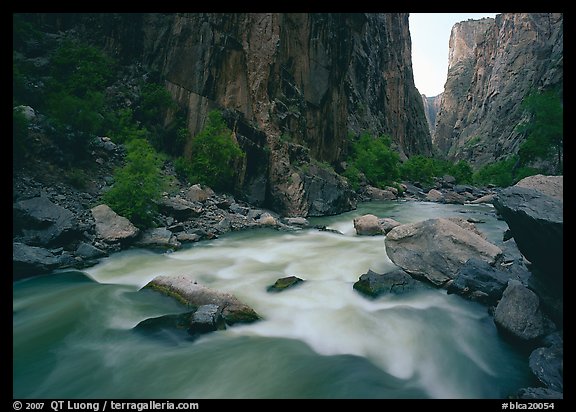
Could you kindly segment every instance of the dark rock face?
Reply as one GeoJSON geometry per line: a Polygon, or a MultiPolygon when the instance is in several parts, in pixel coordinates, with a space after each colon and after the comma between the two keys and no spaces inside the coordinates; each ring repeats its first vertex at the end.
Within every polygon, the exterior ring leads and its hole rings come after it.
{"type": "Polygon", "coordinates": [[[14,279],[20,278],[30,274],[47,272],[57,267],[59,262],[57,257],[49,250],[16,242],[17,243],[13,243],[13,275],[14,279]]]}
{"type": "Polygon", "coordinates": [[[21,234],[27,244],[37,246],[61,246],[78,235],[78,229],[75,223],[73,213],[66,209],[53,203],[47,197],[41,196],[17,202],[13,205],[13,222],[14,232],[21,234]]]}
{"type": "Polygon", "coordinates": [[[537,348],[531,354],[529,360],[529,365],[532,371],[539,380],[550,389],[559,392],[563,392],[563,345],[557,345],[557,346],[537,348]]]}
{"type": "Polygon", "coordinates": [[[454,280],[447,286],[447,292],[458,294],[472,300],[480,302],[489,305],[495,305],[500,299],[511,277],[510,273],[498,270],[485,261],[471,257],[461,269],[454,280]]]}
{"type": "MultiPolygon", "coordinates": [[[[563,197],[548,195],[542,187],[534,188],[524,187],[530,184],[530,178],[526,178],[514,186],[502,190],[495,198],[493,202],[494,206],[507,223],[521,253],[543,273],[548,275],[557,282],[562,282],[563,272],[563,197]]],[[[560,185],[561,194],[563,177],[559,176],[551,176],[547,178],[549,187],[556,187],[560,185]]]]}
{"type": "Polygon", "coordinates": [[[434,146],[453,160],[464,159],[476,166],[482,166],[504,158],[517,151],[524,138],[516,127],[523,117],[522,101],[531,91],[563,86],[563,13],[502,13],[493,18],[460,22],[453,26],[449,44],[449,62],[448,75],[434,134],[432,138],[434,146]]]}
{"type": "Polygon", "coordinates": [[[288,277],[280,278],[272,285],[267,288],[267,292],[280,292],[285,290],[296,286],[304,282],[304,280],[295,276],[290,276],[288,277]]]}
{"type": "Polygon", "coordinates": [[[374,298],[382,295],[389,294],[399,295],[410,292],[424,286],[422,285],[401,269],[398,269],[384,274],[379,274],[370,270],[366,274],[362,274],[357,282],[353,286],[354,289],[363,294],[374,298]]]}
{"type": "Polygon", "coordinates": [[[440,105],[442,97],[442,92],[441,94],[434,96],[429,97],[423,94],[422,95],[422,99],[426,118],[429,128],[431,137],[433,136],[435,131],[436,125],[436,118],[438,113],[440,109],[440,105]]]}
{"type": "MultiPolygon", "coordinates": [[[[432,145],[421,98],[414,85],[411,60],[411,45],[407,13],[150,13],[133,15],[113,14],[88,14],[69,16],[41,16],[42,22],[63,29],[73,27],[88,38],[100,42],[122,59],[137,59],[149,68],[161,73],[172,96],[188,113],[187,125],[192,137],[201,130],[211,109],[224,109],[227,122],[246,155],[238,173],[237,187],[247,201],[289,216],[314,216],[339,213],[355,208],[349,188],[339,175],[318,170],[302,174],[282,143],[282,135],[291,143],[308,149],[311,159],[336,166],[347,155],[347,133],[389,134],[398,152],[404,155],[431,154],[432,145]]],[[[190,155],[190,141],[184,151],[190,155]]]]}
{"type": "Polygon", "coordinates": [[[546,388],[538,387],[533,387],[531,388],[523,388],[518,391],[517,396],[520,399],[563,399],[563,393],[546,388]]]}
{"type": "Polygon", "coordinates": [[[532,341],[537,338],[541,337],[546,333],[544,318],[540,308],[540,303],[537,295],[516,280],[511,280],[505,290],[501,299],[496,308],[494,315],[494,319],[497,326],[505,333],[522,341],[532,341]]]}

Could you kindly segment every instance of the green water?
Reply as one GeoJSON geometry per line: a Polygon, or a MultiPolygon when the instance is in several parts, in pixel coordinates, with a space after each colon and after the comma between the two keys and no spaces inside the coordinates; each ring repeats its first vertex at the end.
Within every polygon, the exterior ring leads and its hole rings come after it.
{"type": "Polygon", "coordinates": [[[438,216],[472,217],[486,221],[477,225],[493,243],[499,243],[506,224],[496,219],[491,205],[456,206],[417,202],[374,202],[361,205],[357,210],[337,216],[311,219],[312,223],[340,230],[343,235],[315,230],[284,232],[266,229],[235,233],[210,241],[201,242],[171,254],[135,249],[117,253],[84,272],[59,272],[18,281],[13,283],[13,398],[343,398],[503,398],[531,382],[526,358],[500,339],[485,307],[432,288],[402,297],[388,296],[369,301],[351,287],[368,268],[381,273],[395,267],[385,254],[383,236],[356,237],[352,222],[354,217],[368,212],[407,223],[438,216]],[[255,309],[265,319],[254,324],[238,326],[193,340],[176,331],[148,337],[131,329],[144,319],[186,310],[172,299],[141,287],[160,274],[187,274],[208,287],[230,292],[255,309]],[[296,274],[307,282],[277,295],[265,291],[277,278],[296,274]]]}

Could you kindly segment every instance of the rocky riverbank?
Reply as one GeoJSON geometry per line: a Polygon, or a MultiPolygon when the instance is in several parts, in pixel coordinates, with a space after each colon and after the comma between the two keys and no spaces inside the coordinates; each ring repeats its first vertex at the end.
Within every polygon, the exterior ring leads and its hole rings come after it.
{"type": "MultiPolygon", "coordinates": [[[[355,219],[354,226],[358,235],[386,235],[385,242],[387,256],[400,268],[388,273],[380,274],[371,271],[361,276],[354,288],[366,296],[375,297],[385,294],[398,294],[415,289],[418,283],[444,288],[463,297],[486,305],[502,337],[524,350],[530,350],[529,366],[540,385],[521,389],[511,396],[525,399],[542,398],[563,398],[563,304],[562,295],[563,271],[563,176],[547,176],[537,175],[523,179],[514,186],[496,193],[491,201],[497,211],[508,224],[510,233],[503,235],[503,247],[492,244],[477,230],[474,223],[460,218],[435,218],[410,224],[402,224],[385,217],[365,215],[355,219]]],[[[437,191],[439,200],[442,193],[430,188],[427,197],[433,191],[437,191]]]]}

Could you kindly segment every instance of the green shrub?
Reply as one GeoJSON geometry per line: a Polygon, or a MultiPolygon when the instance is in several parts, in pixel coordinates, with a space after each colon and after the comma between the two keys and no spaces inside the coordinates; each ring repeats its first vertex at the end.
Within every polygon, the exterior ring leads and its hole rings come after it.
{"type": "Polygon", "coordinates": [[[403,179],[414,182],[431,183],[434,177],[438,175],[438,168],[433,158],[428,157],[421,155],[416,155],[411,157],[400,166],[400,174],[403,179]]]}
{"type": "Polygon", "coordinates": [[[509,157],[510,158],[487,165],[483,167],[473,174],[473,183],[480,186],[489,184],[493,184],[500,187],[507,187],[515,183],[513,170],[517,160],[516,156],[509,157]]]}
{"type": "Polygon", "coordinates": [[[137,226],[143,228],[152,226],[157,210],[156,200],[160,198],[165,186],[165,180],[161,173],[162,159],[149,143],[143,139],[134,139],[126,144],[127,153],[125,166],[117,170],[114,175],[115,182],[111,189],[105,193],[103,199],[116,213],[127,218],[137,226]]]}
{"type": "Polygon", "coordinates": [[[194,137],[191,144],[191,156],[187,165],[183,164],[187,161],[180,161],[179,170],[185,171],[190,182],[199,183],[209,186],[216,190],[225,191],[233,188],[235,172],[235,167],[244,154],[233,137],[232,132],[226,125],[220,112],[212,110],[208,115],[208,119],[203,130],[194,137]]]}
{"type": "Polygon", "coordinates": [[[520,164],[524,166],[537,159],[546,160],[551,160],[555,158],[558,168],[557,172],[562,174],[563,140],[563,108],[561,100],[557,92],[551,90],[540,93],[532,93],[526,97],[522,103],[530,115],[530,120],[520,125],[519,130],[527,133],[527,138],[521,145],[518,152],[520,164]]]}
{"type": "Polygon", "coordinates": [[[353,188],[359,185],[360,181],[360,173],[364,174],[368,183],[373,186],[378,187],[383,187],[389,185],[399,177],[399,155],[389,148],[391,141],[389,136],[384,136],[374,137],[364,132],[357,140],[352,142],[351,151],[351,155],[348,160],[349,166],[343,175],[347,177],[353,188]]]}
{"type": "Polygon", "coordinates": [[[473,170],[468,162],[462,160],[455,164],[456,165],[451,165],[449,169],[447,174],[452,175],[456,180],[457,184],[468,183],[472,183],[473,170]]]}

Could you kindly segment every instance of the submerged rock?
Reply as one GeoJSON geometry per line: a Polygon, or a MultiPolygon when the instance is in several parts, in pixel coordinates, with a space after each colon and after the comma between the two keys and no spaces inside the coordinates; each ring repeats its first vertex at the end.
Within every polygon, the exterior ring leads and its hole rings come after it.
{"type": "Polygon", "coordinates": [[[304,282],[304,280],[295,276],[289,276],[282,278],[278,279],[275,283],[267,288],[267,292],[280,292],[285,290],[296,286],[304,282]]]}

